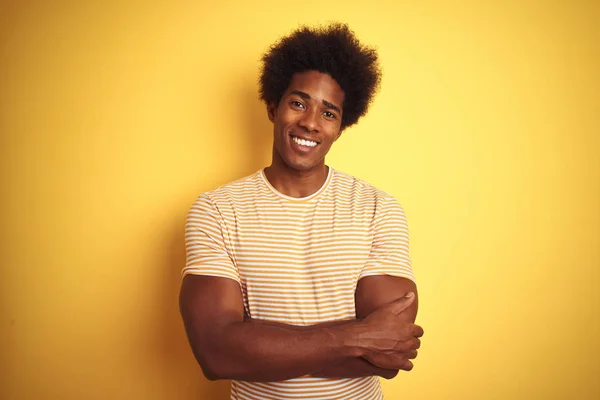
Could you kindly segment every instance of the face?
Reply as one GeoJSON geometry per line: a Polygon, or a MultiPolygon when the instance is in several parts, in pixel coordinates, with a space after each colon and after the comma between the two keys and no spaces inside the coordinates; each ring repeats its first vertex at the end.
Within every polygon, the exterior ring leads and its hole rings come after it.
{"type": "Polygon", "coordinates": [[[282,97],[278,105],[268,105],[269,118],[274,124],[274,164],[282,162],[288,167],[303,172],[314,170],[324,165],[325,157],[331,146],[341,134],[342,105],[344,101],[344,93],[336,81],[330,75],[314,71],[295,73],[288,88],[282,97]]]}

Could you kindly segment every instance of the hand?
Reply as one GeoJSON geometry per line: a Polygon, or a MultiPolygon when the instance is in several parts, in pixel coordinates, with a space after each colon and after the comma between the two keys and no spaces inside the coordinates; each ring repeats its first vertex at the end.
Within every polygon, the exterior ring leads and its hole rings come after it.
{"type": "Polygon", "coordinates": [[[423,330],[420,326],[404,321],[399,315],[411,306],[415,298],[412,292],[405,296],[377,310],[365,318],[362,322],[367,331],[359,333],[360,347],[364,349],[363,358],[380,368],[410,370],[414,366],[410,360],[416,358],[417,350],[420,346],[420,338],[423,334],[423,330]]]}
{"type": "Polygon", "coordinates": [[[408,341],[403,343],[402,346],[405,350],[381,352],[382,353],[374,352],[368,352],[363,358],[374,365],[385,370],[398,370],[411,371],[414,365],[410,360],[417,358],[417,350],[420,345],[420,340],[416,338],[416,342],[408,341]]]}

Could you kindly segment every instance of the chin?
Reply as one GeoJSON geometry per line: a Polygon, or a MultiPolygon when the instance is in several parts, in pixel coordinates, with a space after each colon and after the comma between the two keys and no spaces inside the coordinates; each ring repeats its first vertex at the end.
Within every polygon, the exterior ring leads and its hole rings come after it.
{"type": "Polygon", "coordinates": [[[298,155],[290,149],[287,151],[286,150],[279,152],[279,157],[288,168],[301,172],[304,172],[312,170],[316,168],[321,164],[321,160],[315,160],[315,157],[302,157],[298,155]]]}
{"type": "Polygon", "coordinates": [[[317,167],[318,167],[319,163],[309,162],[294,162],[290,160],[286,160],[286,164],[289,168],[302,172],[304,172],[312,170],[317,167]]]}
{"type": "Polygon", "coordinates": [[[294,170],[303,172],[311,170],[313,167],[313,166],[300,163],[286,162],[287,167],[294,170]]]}

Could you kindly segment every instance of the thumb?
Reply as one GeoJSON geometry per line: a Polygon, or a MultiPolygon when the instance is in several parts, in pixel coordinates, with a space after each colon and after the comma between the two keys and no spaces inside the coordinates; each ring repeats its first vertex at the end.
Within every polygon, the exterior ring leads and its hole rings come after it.
{"type": "Polygon", "coordinates": [[[393,313],[397,315],[401,313],[410,307],[413,303],[415,299],[415,295],[413,292],[409,292],[403,297],[397,300],[396,300],[390,304],[391,310],[393,313]]]}

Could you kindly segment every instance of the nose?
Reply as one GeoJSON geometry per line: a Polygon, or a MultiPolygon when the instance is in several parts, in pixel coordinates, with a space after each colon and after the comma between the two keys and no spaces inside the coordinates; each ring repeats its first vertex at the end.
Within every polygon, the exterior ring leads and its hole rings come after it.
{"type": "Polygon", "coordinates": [[[309,132],[318,132],[320,127],[319,117],[318,110],[314,109],[308,109],[302,116],[298,121],[298,125],[304,129],[309,132]]]}

